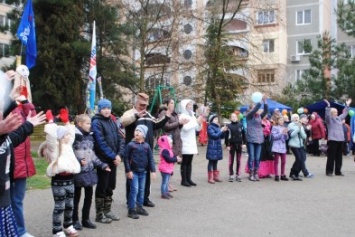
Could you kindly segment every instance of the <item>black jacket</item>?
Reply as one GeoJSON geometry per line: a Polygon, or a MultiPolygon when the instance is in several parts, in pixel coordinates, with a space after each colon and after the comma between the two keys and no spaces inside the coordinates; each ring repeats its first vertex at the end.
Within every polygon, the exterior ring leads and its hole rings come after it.
{"type": "Polygon", "coordinates": [[[148,144],[149,143],[143,142],[144,143],[139,143],[135,141],[131,141],[126,147],[125,152],[125,157],[124,161],[125,167],[125,172],[127,173],[131,171],[139,172],[143,172],[149,170],[152,172],[155,172],[155,164],[153,156],[152,150],[148,144]]]}
{"type": "Polygon", "coordinates": [[[225,144],[226,146],[230,146],[231,142],[233,144],[239,144],[246,143],[246,137],[244,128],[241,122],[231,122],[231,123],[227,125],[228,129],[225,135],[225,144]]]}

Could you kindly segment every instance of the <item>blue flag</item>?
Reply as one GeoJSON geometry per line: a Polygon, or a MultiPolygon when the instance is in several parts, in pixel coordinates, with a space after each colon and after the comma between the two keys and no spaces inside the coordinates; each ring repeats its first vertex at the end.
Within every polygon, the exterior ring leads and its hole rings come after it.
{"type": "Polygon", "coordinates": [[[28,68],[32,68],[36,63],[37,52],[36,41],[35,23],[34,14],[32,6],[32,0],[28,0],[25,7],[17,32],[17,35],[22,42],[26,47],[26,65],[28,68]]]}

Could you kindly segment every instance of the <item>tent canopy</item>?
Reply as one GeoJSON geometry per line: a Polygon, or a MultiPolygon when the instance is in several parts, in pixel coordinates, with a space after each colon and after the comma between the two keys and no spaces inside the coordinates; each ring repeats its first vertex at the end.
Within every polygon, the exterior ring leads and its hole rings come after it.
{"type": "MultiPolygon", "coordinates": [[[[269,99],[267,99],[267,103],[269,108],[269,113],[274,113],[272,112],[276,109],[279,109],[281,111],[285,109],[289,111],[293,110],[291,108],[291,107],[284,105],[276,101],[269,99]]],[[[242,113],[248,110],[249,106],[250,105],[245,105],[240,107],[240,112],[242,112],[242,113]]],[[[263,109],[263,105],[262,103],[261,109],[263,109]]]]}
{"type": "MultiPolygon", "coordinates": [[[[304,107],[305,108],[307,108],[309,114],[315,112],[316,112],[323,118],[325,118],[325,109],[327,105],[323,100],[317,102],[304,107]]],[[[330,101],[330,106],[335,108],[338,110],[338,114],[341,114],[343,110],[345,107],[344,105],[334,102],[330,101]]]]}

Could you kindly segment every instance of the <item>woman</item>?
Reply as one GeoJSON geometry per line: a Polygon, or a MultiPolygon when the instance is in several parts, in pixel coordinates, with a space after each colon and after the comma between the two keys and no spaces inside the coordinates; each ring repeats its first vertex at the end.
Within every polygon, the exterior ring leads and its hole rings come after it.
{"type": "Polygon", "coordinates": [[[323,122],[320,116],[315,112],[313,112],[310,117],[309,125],[311,125],[311,136],[312,142],[311,151],[314,156],[320,156],[319,144],[319,140],[324,139],[325,139],[325,128],[323,124],[323,122]]]}
{"type": "Polygon", "coordinates": [[[352,100],[348,99],[346,102],[346,106],[344,109],[342,114],[338,117],[338,112],[336,108],[331,108],[329,102],[325,99],[327,106],[325,110],[325,120],[327,125],[328,131],[328,143],[327,141],[328,148],[327,153],[326,176],[332,176],[334,171],[336,176],[345,176],[341,171],[342,165],[342,148],[344,140],[344,135],[342,121],[347,115],[349,110],[349,106],[352,100]],[[333,168],[335,163],[335,169],[333,168]]]}
{"type": "MultiPolygon", "coordinates": [[[[262,146],[260,162],[259,169],[259,177],[270,177],[271,174],[274,174],[274,158],[273,154],[271,150],[272,146],[271,131],[273,126],[269,120],[268,115],[265,115],[262,120],[262,129],[264,137],[264,142],[262,146]]],[[[280,116],[276,116],[274,121],[277,121],[280,116]]]]}
{"type": "Polygon", "coordinates": [[[191,179],[192,167],[192,163],[193,155],[198,153],[197,147],[196,136],[196,131],[198,131],[202,128],[200,127],[201,121],[196,119],[193,110],[193,101],[189,99],[185,99],[181,101],[181,107],[182,113],[179,118],[179,122],[180,121],[188,120],[188,122],[183,125],[181,129],[182,149],[181,178],[182,176],[181,185],[188,187],[193,186],[197,185],[191,179]]]}
{"type": "Polygon", "coordinates": [[[267,97],[263,94],[262,101],[264,105],[264,109],[261,114],[257,113],[261,106],[260,102],[255,105],[254,104],[250,106],[249,111],[246,115],[247,127],[247,134],[246,132],[248,150],[249,154],[248,160],[249,178],[250,181],[260,181],[258,174],[260,158],[262,145],[264,142],[264,137],[262,129],[262,119],[268,112],[268,106],[266,101],[267,97]]]}
{"type": "Polygon", "coordinates": [[[208,106],[206,106],[202,105],[199,109],[200,115],[199,113],[199,117],[201,120],[201,129],[199,133],[198,140],[200,145],[202,146],[206,145],[208,140],[207,127],[207,120],[209,113],[210,110],[208,106]]]}

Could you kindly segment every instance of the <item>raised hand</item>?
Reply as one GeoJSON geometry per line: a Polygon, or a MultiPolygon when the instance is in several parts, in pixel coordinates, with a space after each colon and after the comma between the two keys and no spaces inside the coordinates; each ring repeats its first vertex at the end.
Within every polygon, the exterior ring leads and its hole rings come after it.
{"type": "Polygon", "coordinates": [[[330,104],[328,100],[326,99],[324,99],[324,101],[327,105],[327,107],[330,107],[330,104]]]}
{"type": "Polygon", "coordinates": [[[21,126],[22,122],[21,117],[20,115],[15,113],[10,113],[4,120],[3,117],[3,112],[0,112],[0,135],[5,134],[7,134],[15,130],[19,127],[21,126]]]}
{"type": "Polygon", "coordinates": [[[30,111],[26,119],[26,121],[30,122],[35,128],[37,126],[43,124],[46,122],[46,114],[43,113],[43,111],[39,112],[39,113],[32,117],[31,116],[31,111],[30,111]]]}
{"type": "Polygon", "coordinates": [[[352,101],[352,99],[350,98],[346,100],[346,105],[349,106],[350,106],[350,105],[352,101]]]}

